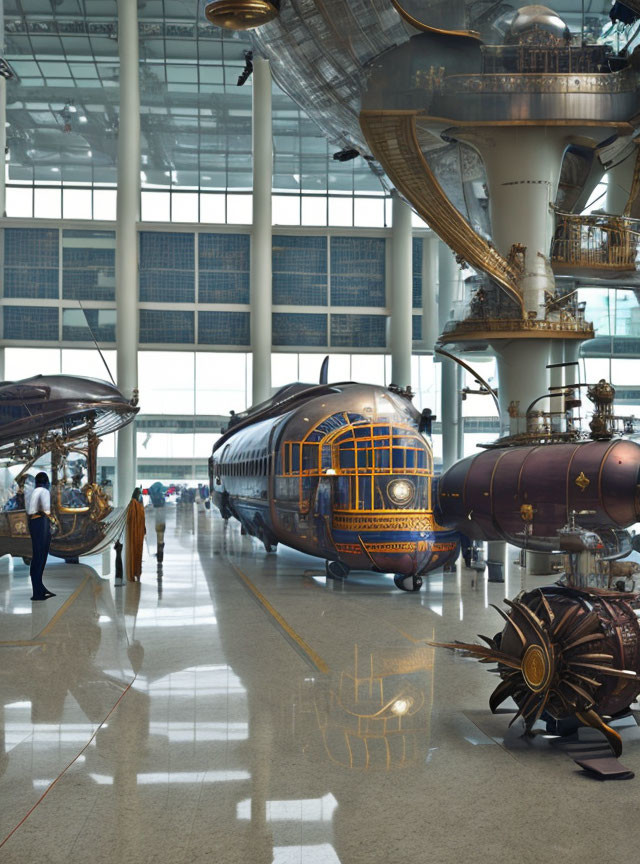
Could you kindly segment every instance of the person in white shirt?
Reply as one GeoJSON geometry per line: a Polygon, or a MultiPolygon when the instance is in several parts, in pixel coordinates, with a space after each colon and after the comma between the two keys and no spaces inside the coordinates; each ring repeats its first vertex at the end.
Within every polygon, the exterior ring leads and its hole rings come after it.
{"type": "Polygon", "coordinates": [[[35,488],[29,499],[27,511],[32,542],[32,556],[30,568],[30,574],[33,592],[32,601],[40,601],[56,596],[43,585],[42,578],[48,555],[51,541],[51,528],[50,517],[51,503],[49,478],[46,472],[39,472],[35,479],[35,488]]]}

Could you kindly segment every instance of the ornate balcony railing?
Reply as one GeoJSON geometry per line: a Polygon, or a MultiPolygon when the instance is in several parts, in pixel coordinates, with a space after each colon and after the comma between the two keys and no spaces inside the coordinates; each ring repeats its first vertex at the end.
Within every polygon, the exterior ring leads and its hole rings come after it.
{"type": "Polygon", "coordinates": [[[621,61],[610,56],[610,50],[607,46],[597,45],[580,47],[564,45],[552,46],[544,46],[533,44],[521,44],[517,45],[487,45],[482,47],[482,74],[514,73],[519,74],[575,74],[604,73],[619,70],[621,61]]]}
{"type": "Polygon", "coordinates": [[[638,234],[633,221],[620,217],[597,215],[581,216],[564,214],[559,215],[552,247],[552,264],[555,271],[560,272],[576,269],[611,271],[635,271],[638,248],[638,234]]]}

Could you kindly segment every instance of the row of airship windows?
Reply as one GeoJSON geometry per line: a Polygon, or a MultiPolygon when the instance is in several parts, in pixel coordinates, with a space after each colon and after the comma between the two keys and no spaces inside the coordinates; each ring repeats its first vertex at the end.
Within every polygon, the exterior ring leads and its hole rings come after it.
{"type": "Polygon", "coordinates": [[[265,453],[257,458],[240,460],[235,462],[221,463],[218,467],[219,475],[226,477],[238,477],[267,476],[270,462],[270,457],[265,453]]]}

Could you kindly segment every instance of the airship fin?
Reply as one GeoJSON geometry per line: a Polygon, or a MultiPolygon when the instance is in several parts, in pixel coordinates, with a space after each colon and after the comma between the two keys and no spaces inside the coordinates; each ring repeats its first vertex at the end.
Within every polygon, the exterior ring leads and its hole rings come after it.
{"type": "Polygon", "coordinates": [[[319,379],[319,384],[324,385],[328,384],[328,375],[329,355],[326,355],[322,363],[319,379]]]}

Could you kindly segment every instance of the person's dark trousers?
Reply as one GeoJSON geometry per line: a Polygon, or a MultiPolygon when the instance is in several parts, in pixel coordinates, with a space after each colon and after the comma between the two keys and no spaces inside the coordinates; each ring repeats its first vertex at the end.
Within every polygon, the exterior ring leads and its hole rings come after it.
{"type": "Polygon", "coordinates": [[[48,555],[51,541],[51,529],[49,520],[45,515],[34,518],[29,517],[29,526],[32,542],[32,558],[30,568],[30,574],[34,598],[42,598],[45,594],[42,578],[48,555]]]}

